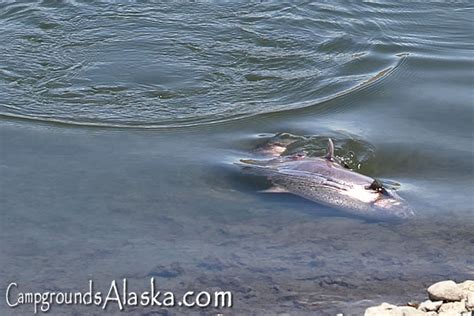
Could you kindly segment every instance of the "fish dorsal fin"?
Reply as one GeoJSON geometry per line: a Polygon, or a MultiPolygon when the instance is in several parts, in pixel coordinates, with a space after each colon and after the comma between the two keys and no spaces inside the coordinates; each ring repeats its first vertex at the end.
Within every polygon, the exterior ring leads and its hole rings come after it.
{"type": "Polygon", "coordinates": [[[331,161],[333,161],[335,160],[334,153],[334,146],[333,142],[331,138],[328,138],[328,142],[327,153],[325,156],[325,158],[331,161]]]}

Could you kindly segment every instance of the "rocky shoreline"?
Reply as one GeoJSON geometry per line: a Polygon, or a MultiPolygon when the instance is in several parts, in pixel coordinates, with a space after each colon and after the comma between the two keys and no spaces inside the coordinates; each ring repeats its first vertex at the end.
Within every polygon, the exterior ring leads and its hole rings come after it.
{"type": "Polygon", "coordinates": [[[470,316],[474,315],[474,280],[468,280],[461,283],[457,283],[451,280],[447,280],[436,283],[427,288],[428,299],[420,303],[409,303],[404,306],[397,306],[387,303],[383,303],[380,305],[367,308],[365,312],[364,316],[433,316],[437,315],[444,316],[470,316]]]}

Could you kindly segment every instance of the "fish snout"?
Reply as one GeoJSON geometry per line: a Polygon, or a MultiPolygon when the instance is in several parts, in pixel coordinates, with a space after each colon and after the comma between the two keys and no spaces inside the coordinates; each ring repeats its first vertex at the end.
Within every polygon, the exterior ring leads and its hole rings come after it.
{"type": "Polygon", "coordinates": [[[374,201],[374,205],[377,209],[379,213],[383,214],[388,217],[393,218],[402,219],[406,219],[411,218],[415,216],[415,212],[409,205],[406,201],[401,198],[397,196],[392,196],[385,198],[380,199],[375,202],[374,201]]]}

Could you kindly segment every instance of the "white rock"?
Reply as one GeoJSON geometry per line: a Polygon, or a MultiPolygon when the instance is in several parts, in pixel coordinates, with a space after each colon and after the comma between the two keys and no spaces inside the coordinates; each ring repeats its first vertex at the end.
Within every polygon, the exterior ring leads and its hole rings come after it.
{"type": "Polygon", "coordinates": [[[432,285],[427,289],[430,299],[434,301],[438,300],[447,301],[460,301],[463,297],[463,293],[461,287],[457,285],[453,280],[449,280],[447,281],[443,281],[436,283],[432,285]]]}
{"type": "Polygon", "coordinates": [[[464,312],[460,313],[453,311],[446,311],[448,312],[443,312],[435,315],[442,316],[472,316],[472,312],[464,312]]]}
{"type": "Polygon", "coordinates": [[[432,311],[437,311],[441,305],[442,305],[443,301],[436,301],[434,302],[430,300],[426,300],[419,305],[418,309],[425,312],[432,311]]]}
{"type": "Polygon", "coordinates": [[[474,311],[474,292],[468,292],[467,296],[466,305],[466,309],[469,311],[474,311]]]}
{"type": "Polygon", "coordinates": [[[428,312],[424,315],[427,316],[438,316],[438,313],[433,311],[429,312],[428,312]]]}
{"type": "Polygon", "coordinates": [[[467,311],[465,307],[465,302],[466,301],[462,300],[459,302],[453,302],[442,304],[438,311],[439,315],[448,316],[454,315],[458,316],[462,313],[466,311],[467,311]]]}
{"type": "Polygon", "coordinates": [[[467,291],[474,292],[474,280],[467,280],[465,281],[459,284],[459,285],[463,291],[467,291]]]}
{"type": "Polygon", "coordinates": [[[468,294],[474,292],[474,281],[470,280],[468,280],[463,282],[459,284],[458,284],[461,289],[463,292],[464,299],[465,298],[467,298],[468,294]]]}
{"type": "Polygon", "coordinates": [[[373,307],[366,309],[364,316],[426,316],[426,313],[409,306],[403,306],[399,307],[386,303],[382,303],[381,305],[373,307]]]}
{"type": "Polygon", "coordinates": [[[452,311],[445,311],[447,312],[443,312],[436,314],[439,316],[460,316],[463,314],[461,313],[460,313],[452,311]]]}
{"type": "Polygon", "coordinates": [[[379,316],[377,315],[384,316],[391,316],[395,314],[392,314],[393,310],[397,308],[397,306],[383,302],[381,305],[367,308],[364,314],[364,316],[379,316]]]}
{"type": "Polygon", "coordinates": [[[395,315],[410,316],[426,316],[426,313],[416,309],[416,308],[408,306],[401,306],[403,307],[398,307],[394,310],[401,313],[402,314],[397,314],[395,315]]]}

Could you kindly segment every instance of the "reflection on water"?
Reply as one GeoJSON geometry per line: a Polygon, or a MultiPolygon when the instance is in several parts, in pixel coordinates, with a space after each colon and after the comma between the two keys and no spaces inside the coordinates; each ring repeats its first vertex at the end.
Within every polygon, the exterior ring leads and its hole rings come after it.
{"type": "MultiPolygon", "coordinates": [[[[103,290],[111,280],[127,277],[135,288],[147,283],[150,276],[157,276],[161,288],[178,292],[216,288],[233,290],[236,298],[234,312],[257,314],[287,312],[306,314],[343,312],[360,314],[364,307],[381,301],[402,303],[424,293],[425,286],[441,279],[473,278],[474,262],[468,250],[473,247],[472,193],[473,165],[473,77],[471,4],[397,4],[373,3],[344,5],[263,3],[244,5],[202,3],[169,5],[58,3],[45,1],[35,5],[0,4],[1,41],[0,86],[0,291],[13,280],[28,290],[81,290],[90,278],[103,290]],[[269,186],[266,179],[245,175],[232,163],[251,154],[260,143],[276,134],[299,138],[289,151],[302,149],[317,156],[328,136],[337,140],[338,153],[350,166],[367,175],[400,183],[400,192],[418,211],[417,219],[397,224],[365,221],[290,195],[268,196],[257,192],[269,186]]],[[[52,314],[101,314],[92,307],[72,306],[52,309],[52,314]]],[[[14,310],[20,314],[32,314],[28,305],[14,310]]],[[[151,311],[129,308],[132,313],[146,315],[151,311]]],[[[0,299],[1,315],[11,312],[0,299]]],[[[190,312],[176,308],[171,314],[190,312]]]]}

